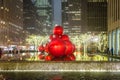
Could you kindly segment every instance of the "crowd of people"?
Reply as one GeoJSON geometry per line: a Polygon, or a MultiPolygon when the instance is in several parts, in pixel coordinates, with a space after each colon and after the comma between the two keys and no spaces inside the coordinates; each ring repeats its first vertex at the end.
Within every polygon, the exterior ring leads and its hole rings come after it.
{"type": "Polygon", "coordinates": [[[0,49],[0,60],[22,60],[26,58],[29,58],[30,56],[30,54],[27,50],[26,52],[21,50],[19,50],[16,48],[12,49],[14,50],[4,51],[1,47],[0,49]],[[23,54],[24,54],[24,55],[23,56],[23,54]]]}

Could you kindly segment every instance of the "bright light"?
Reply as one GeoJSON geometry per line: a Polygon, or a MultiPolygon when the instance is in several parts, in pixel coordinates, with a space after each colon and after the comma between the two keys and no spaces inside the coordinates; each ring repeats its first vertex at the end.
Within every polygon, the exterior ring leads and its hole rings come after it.
{"type": "Polygon", "coordinates": [[[4,9],[4,7],[1,7],[1,9],[4,9]]]}
{"type": "Polygon", "coordinates": [[[100,38],[96,37],[92,39],[94,42],[98,42],[100,40],[98,39],[100,38]]]}

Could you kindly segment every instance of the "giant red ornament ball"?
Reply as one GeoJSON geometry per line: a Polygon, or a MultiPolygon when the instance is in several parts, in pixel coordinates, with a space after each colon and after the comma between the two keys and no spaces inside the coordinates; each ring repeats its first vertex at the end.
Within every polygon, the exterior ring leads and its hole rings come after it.
{"type": "Polygon", "coordinates": [[[59,35],[51,34],[49,38],[50,40],[54,39],[59,38],[59,35]]]}
{"type": "Polygon", "coordinates": [[[49,44],[49,45],[48,49],[50,54],[56,57],[62,57],[64,55],[66,47],[65,49],[65,46],[64,41],[60,39],[56,39],[52,40],[49,44]]]}
{"type": "Polygon", "coordinates": [[[52,56],[51,55],[47,55],[45,58],[45,61],[51,61],[52,60],[52,56]]]}
{"type": "Polygon", "coordinates": [[[39,54],[38,57],[40,59],[44,59],[45,57],[45,55],[43,54],[39,54]]]}
{"type": "Polygon", "coordinates": [[[69,38],[68,35],[65,34],[61,36],[61,39],[65,41],[67,40],[68,42],[69,38]]]}
{"type": "Polygon", "coordinates": [[[65,55],[69,55],[73,53],[73,46],[71,42],[69,41],[63,41],[65,42],[66,50],[65,51],[65,55]]]}
{"type": "Polygon", "coordinates": [[[38,48],[40,52],[43,52],[44,50],[44,46],[42,45],[41,44],[38,48]]]}
{"type": "MultiPolygon", "coordinates": [[[[45,60],[48,61],[64,61],[62,60],[67,61],[71,61],[75,60],[75,55],[74,57],[73,53],[75,50],[75,45],[73,44],[72,43],[70,40],[68,35],[64,34],[63,33],[63,27],[61,26],[55,26],[53,30],[53,35],[52,33],[49,37],[49,42],[45,44],[47,45],[43,46],[39,46],[39,50],[40,52],[44,52],[44,50],[47,54],[48,53],[46,57],[45,55],[45,60]]],[[[40,60],[42,57],[43,59],[42,55],[39,55],[40,60]]]]}
{"type": "Polygon", "coordinates": [[[74,44],[72,44],[73,50],[74,53],[76,49],[76,48],[74,44]]]}
{"type": "Polygon", "coordinates": [[[46,43],[45,48],[44,47],[45,52],[49,53],[48,49],[49,43],[46,43]]]}
{"type": "Polygon", "coordinates": [[[68,55],[64,57],[64,61],[74,61],[75,60],[75,56],[72,54],[70,55],[68,55]]]}
{"type": "Polygon", "coordinates": [[[63,33],[63,27],[61,26],[55,26],[53,30],[53,34],[58,35],[62,35],[63,33]]]}
{"type": "Polygon", "coordinates": [[[67,56],[69,57],[71,61],[74,61],[75,60],[75,56],[72,54],[67,56]]]}

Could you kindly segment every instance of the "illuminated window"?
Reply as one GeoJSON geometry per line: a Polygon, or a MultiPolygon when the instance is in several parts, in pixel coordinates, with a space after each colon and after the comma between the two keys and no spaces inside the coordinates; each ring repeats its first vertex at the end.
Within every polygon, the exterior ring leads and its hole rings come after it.
{"type": "Polygon", "coordinates": [[[23,0],[19,0],[22,2],[23,2],[23,0]]]}
{"type": "Polygon", "coordinates": [[[17,5],[16,6],[17,8],[21,8],[17,5]]]}
{"type": "Polygon", "coordinates": [[[1,9],[4,9],[4,7],[1,7],[1,9]]]}
{"type": "Polygon", "coordinates": [[[119,53],[120,55],[120,28],[118,32],[119,32],[118,44],[119,44],[118,49],[119,49],[119,53]]]}

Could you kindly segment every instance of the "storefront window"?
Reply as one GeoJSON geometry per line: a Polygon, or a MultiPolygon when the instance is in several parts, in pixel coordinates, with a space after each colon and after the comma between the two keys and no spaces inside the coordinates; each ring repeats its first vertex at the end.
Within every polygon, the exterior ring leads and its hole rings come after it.
{"type": "Polygon", "coordinates": [[[108,38],[109,42],[108,40],[109,44],[108,45],[110,46],[108,46],[110,50],[111,48],[111,31],[108,36],[108,38]]]}
{"type": "Polygon", "coordinates": [[[120,28],[119,30],[119,35],[118,44],[119,42],[118,49],[118,53],[120,56],[120,28]]]}
{"type": "Polygon", "coordinates": [[[117,32],[113,31],[113,41],[112,45],[113,43],[112,49],[113,47],[113,53],[114,55],[115,51],[116,39],[115,37],[116,33],[117,32]]]}

